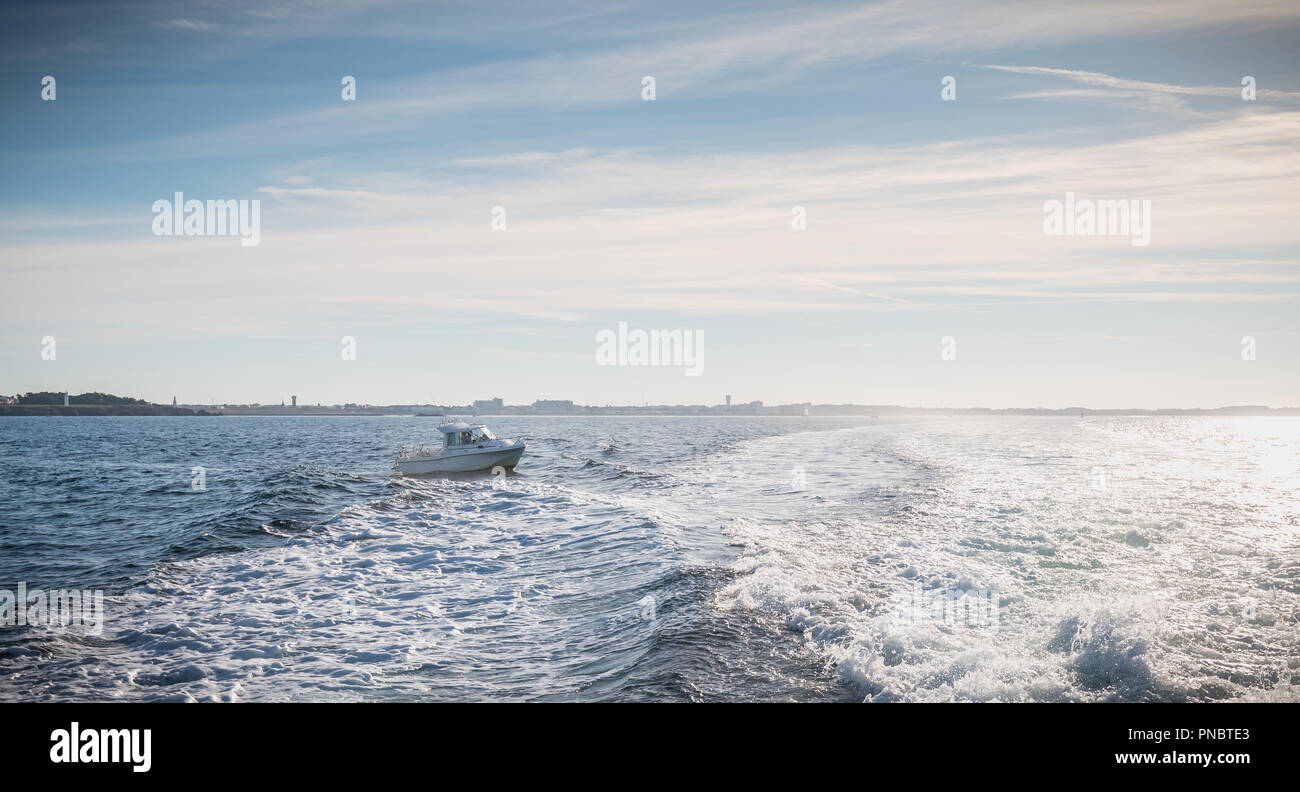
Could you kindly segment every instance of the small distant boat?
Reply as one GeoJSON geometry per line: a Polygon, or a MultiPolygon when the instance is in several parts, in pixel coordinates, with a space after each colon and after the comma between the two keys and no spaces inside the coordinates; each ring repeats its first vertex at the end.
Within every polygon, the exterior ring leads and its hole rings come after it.
{"type": "Polygon", "coordinates": [[[448,419],[437,427],[442,434],[443,443],[440,448],[399,449],[395,465],[404,476],[447,472],[469,472],[500,467],[512,470],[518,463],[526,447],[524,440],[498,439],[484,424],[473,424],[448,419]]]}

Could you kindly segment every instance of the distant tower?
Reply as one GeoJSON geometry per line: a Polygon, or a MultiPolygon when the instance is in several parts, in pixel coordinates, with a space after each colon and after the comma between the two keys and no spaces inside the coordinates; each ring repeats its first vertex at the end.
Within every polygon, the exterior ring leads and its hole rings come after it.
{"type": "Polygon", "coordinates": [[[173,400],[173,405],[174,407],[177,406],[177,399],[174,395],[173,400]]]}
{"type": "Polygon", "coordinates": [[[295,395],[291,396],[292,406],[295,407],[297,406],[297,397],[298,396],[295,395]]]}
{"type": "Polygon", "coordinates": [[[69,406],[69,392],[64,392],[63,406],[69,406]]]}
{"type": "Polygon", "coordinates": [[[726,405],[729,408],[731,405],[732,399],[732,395],[730,394],[725,395],[726,405]]]}

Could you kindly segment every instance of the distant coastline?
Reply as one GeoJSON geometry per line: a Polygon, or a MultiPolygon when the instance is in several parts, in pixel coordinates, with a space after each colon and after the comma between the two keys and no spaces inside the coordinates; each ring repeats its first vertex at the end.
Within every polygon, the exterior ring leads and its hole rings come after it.
{"type": "Polygon", "coordinates": [[[222,412],[220,408],[209,410],[148,404],[142,405],[35,405],[8,404],[0,406],[0,416],[205,416],[219,416],[222,412]]]}
{"type": "Polygon", "coordinates": [[[210,410],[200,407],[153,404],[140,399],[99,392],[90,392],[74,395],[64,392],[41,391],[25,393],[15,396],[0,396],[0,415],[29,416],[174,416],[219,415],[221,410],[210,410]]]}
{"type": "Polygon", "coordinates": [[[152,404],[139,399],[96,393],[64,398],[64,394],[39,393],[15,397],[0,397],[0,416],[372,416],[536,416],[747,416],[870,417],[920,415],[959,415],[1088,416],[1300,416],[1300,407],[1275,408],[1261,405],[1239,405],[1214,408],[1096,409],[1082,407],[1050,408],[909,407],[896,405],[820,404],[806,403],[766,405],[758,401],[741,404],[696,405],[582,405],[567,401],[540,400],[528,405],[505,405],[499,398],[466,405],[398,404],[288,405],[236,404],[182,405],[152,404]]]}
{"type": "MultiPolygon", "coordinates": [[[[445,415],[460,417],[579,416],[701,416],[742,417],[746,416],[803,417],[802,405],[778,405],[756,409],[727,409],[702,405],[577,406],[572,410],[536,410],[525,407],[478,413],[471,408],[449,406],[432,415],[429,407],[411,409],[404,405],[350,407],[288,407],[256,408],[221,405],[207,408],[226,415],[305,416],[397,416],[430,417],[445,415]]],[[[1051,417],[1086,416],[1210,416],[1231,417],[1270,416],[1300,416],[1300,407],[1228,406],[1216,408],[1108,409],[1073,408],[937,408],[873,405],[816,405],[810,405],[806,417],[871,417],[921,415],[1015,415],[1051,417]]]]}

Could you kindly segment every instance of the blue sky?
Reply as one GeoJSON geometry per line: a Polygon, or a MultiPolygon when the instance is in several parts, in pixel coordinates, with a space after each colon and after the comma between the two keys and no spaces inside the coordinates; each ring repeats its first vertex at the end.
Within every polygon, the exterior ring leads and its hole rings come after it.
{"type": "Polygon", "coordinates": [[[727,392],[739,399],[964,406],[1198,406],[1300,403],[1300,222],[1300,9],[1293,3],[823,3],[793,8],[778,3],[140,3],[6,6],[0,34],[1,167],[0,391],[101,390],[181,402],[403,402],[567,398],[586,403],[718,403],[727,392]],[[261,200],[261,243],[250,248],[229,237],[154,237],[152,203],[180,191],[188,198],[261,200]],[[1071,192],[1084,199],[1151,200],[1151,245],[1135,248],[1127,237],[1062,237],[1043,234],[1043,204],[1071,192]],[[596,366],[595,333],[618,325],[703,332],[704,370],[596,366]],[[357,78],[357,101],[340,99],[342,76],[357,78]],[[341,337],[356,338],[357,360],[340,359],[341,337]],[[42,76],[57,78],[57,99],[41,100],[42,76]],[[943,76],[956,77],[956,101],[940,99],[943,76]],[[807,230],[791,230],[792,207],[805,207],[807,230]],[[956,360],[941,360],[942,337],[956,338],[956,360]],[[656,78],[656,101],[642,101],[643,76],[656,78]],[[1242,100],[1242,76],[1255,77],[1256,100],[1242,100]],[[1256,360],[1242,360],[1242,337],[1256,338],[1256,360]],[[56,360],[41,359],[43,337],[56,338],[56,360]],[[490,227],[494,206],[505,207],[506,229],[490,227]]]}

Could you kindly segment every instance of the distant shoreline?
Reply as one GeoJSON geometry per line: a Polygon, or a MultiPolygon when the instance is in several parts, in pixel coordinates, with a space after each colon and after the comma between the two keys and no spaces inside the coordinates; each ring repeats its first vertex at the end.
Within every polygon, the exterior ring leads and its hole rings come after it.
{"type": "Polygon", "coordinates": [[[807,415],[786,405],[767,408],[730,410],[720,406],[577,407],[572,411],[535,411],[526,407],[476,415],[471,409],[449,408],[414,408],[406,406],[342,408],[318,407],[265,407],[227,406],[185,407],[166,405],[44,405],[0,404],[0,416],[52,417],[57,416],[89,417],[130,416],[159,417],[210,417],[231,416],[301,417],[316,416],[343,417],[438,417],[422,410],[440,409],[449,415],[484,418],[559,417],[814,417],[871,418],[906,416],[1003,416],[1076,417],[1170,416],[1244,417],[1300,416],[1300,407],[1233,406],[1214,408],[1111,409],[1065,408],[924,408],[889,406],[835,405],[809,405],[807,415]]]}
{"type": "Polygon", "coordinates": [[[221,409],[201,410],[163,405],[43,405],[9,404],[0,406],[0,416],[68,416],[81,417],[92,416],[218,416],[222,414],[221,409]]]}

